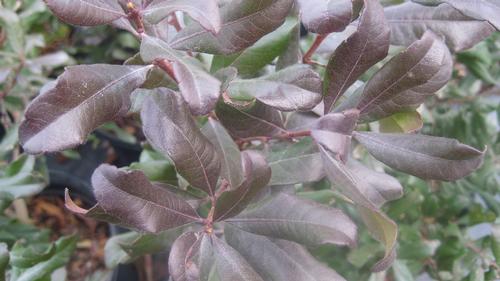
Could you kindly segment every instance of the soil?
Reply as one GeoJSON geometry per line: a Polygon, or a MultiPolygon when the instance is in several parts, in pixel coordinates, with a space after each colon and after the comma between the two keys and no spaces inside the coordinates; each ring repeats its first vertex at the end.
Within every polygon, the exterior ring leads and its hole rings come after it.
{"type": "MultiPolygon", "coordinates": [[[[66,268],[68,274],[67,281],[77,281],[84,280],[85,277],[100,269],[105,269],[104,258],[104,246],[109,237],[109,228],[108,224],[75,215],[65,209],[64,205],[64,201],[61,197],[38,195],[28,202],[28,206],[29,212],[36,226],[52,230],[51,239],[54,241],[63,236],[77,233],[80,239],[77,245],[77,248],[66,268]]],[[[73,199],[78,205],[82,206],[82,200],[75,198],[73,199]]]]}

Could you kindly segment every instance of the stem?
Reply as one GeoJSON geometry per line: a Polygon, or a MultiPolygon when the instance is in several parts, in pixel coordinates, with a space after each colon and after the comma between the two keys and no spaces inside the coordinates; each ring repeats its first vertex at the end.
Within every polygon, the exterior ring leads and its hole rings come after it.
{"type": "Polygon", "coordinates": [[[163,70],[173,79],[178,83],[179,82],[176,77],[174,72],[172,64],[169,60],[165,59],[156,59],[153,64],[157,66],[163,70]]]}
{"type": "Polygon", "coordinates": [[[174,11],[171,15],[171,19],[167,22],[170,24],[175,28],[178,33],[182,28],[178,20],[177,16],[175,12],[174,11]]]}
{"type": "Polygon", "coordinates": [[[308,64],[319,64],[317,63],[312,61],[311,58],[312,56],[324,40],[326,39],[327,35],[318,34],[315,39],[313,43],[309,49],[305,54],[303,57],[303,63],[308,64]]]}
{"type": "Polygon", "coordinates": [[[133,21],[136,26],[137,31],[139,34],[143,34],[145,30],[144,28],[144,24],[142,20],[142,15],[141,15],[139,10],[135,5],[135,4],[129,1],[127,4],[128,14],[128,18],[132,21],[133,21]]]}
{"type": "Polygon", "coordinates": [[[253,141],[257,140],[265,143],[273,139],[282,140],[290,140],[295,138],[308,136],[312,135],[310,130],[305,130],[307,131],[287,132],[272,136],[257,136],[253,137],[243,138],[236,140],[236,143],[241,146],[242,144],[253,141]]]}

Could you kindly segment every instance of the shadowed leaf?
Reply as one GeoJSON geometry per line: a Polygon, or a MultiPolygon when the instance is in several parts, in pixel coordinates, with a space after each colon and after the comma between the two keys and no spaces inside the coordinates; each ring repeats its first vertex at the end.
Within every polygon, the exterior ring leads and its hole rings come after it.
{"type": "Polygon", "coordinates": [[[44,1],[52,12],[62,20],[70,24],[88,26],[92,26],[110,23],[122,17],[126,17],[126,14],[116,0],[107,1],[109,0],[44,0],[44,1]]]}

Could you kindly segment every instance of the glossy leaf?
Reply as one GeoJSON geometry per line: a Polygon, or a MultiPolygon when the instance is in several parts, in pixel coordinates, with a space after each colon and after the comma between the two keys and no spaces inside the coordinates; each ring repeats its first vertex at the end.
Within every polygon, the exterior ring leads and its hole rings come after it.
{"type": "Polygon", "coordinates": [[[412,44],[403,52],[393,58],[368,81],[364,89],[363,96],[358,104],[361,114],[361,118],[365,120],[374,120],[389,116],[395,113],[418,107],[424,101],[427,96],[431,95],[445,85],[451,77],[452,67],[452,61],[450,53],[439,37],[431,32],[426,32],[421,39],[412,44]]]}
{"type": "Polygon", "coordinates": [[[240,186],[233,190],[225,191],[217,200],[216,205],[214,219],[219,220],[223,220],[236,215],[245,209],[248,204],[266,187],[271,177],[271,170],[264,157],[257,152],[247,150],[242,153],[243,169],[245,176],[245,180],[240,186]]]}
{"type": "Polygon", "coordinates": [[[214,194],[221,167],[220,159],[215,148],[199,130],[191,115],[183,98],[179,94],[164,88],[160,88],[145,101],[141,114],[145,136],[154,147],[172,160],[178,172],[193,186],[201,189],[210,194],[214,194]]]}
{"type": "Polygon", "coordinates": [[[204,29],[198,24],[194,23],[189,25],[176,35],[170,44],[174,49],[187,50],[215,54],[229,55],[245,49],[253,44],[266,34],[274,30],[283,24],[288,13],[293,4],[293,0],[265,0],[257,2],[253,0],[234,0],[222,7],[220,13],[221,13],[222,23],[220,31],[215,35],[204,29]]]}
{"type": "Polygon", "coordinates": [[[99,126],[118,117],[127,113],[131,105],[130,94],[144,83],[148,73],[152,66],[127,66],[95,64],[97,65],[85,65],[68,67],[64,73],[57,79],[57,83],[32,101],[25,112],[25,118],[19,129],[20,142],[26,152],[32,154],[59,151],[73,147],[83,143],[89,133],[99,126]]]}
{"type": "Polygon", "coordinates": [[[329,243],[334,244],[352,246],[356,244],[356,226],[341,210],[328,207],[309,200],[301,199],[292,195],[283,193],[279,193],[265,200],[254,207],[242,213],[238,216],[225,221],[243,230],[257,234],[280,239],[290,240],[311,247],[329,243]]]}
{"type": "Polygon", "coordinates": [[[216,109],[216,113],[220,121],[233,137],[239,138],[243,138],[255,136],[270,136],[280,132],[284,132],[283,119],[279,111],[258,101],[246,106],[241,106],[233,104],[227,104],[224,102],[218,102],[216,109]]]}
{"type": "Polygon", "coordinates": [[[189,204],[165,189],[151,183],[141,171],[125,171],[119,170],[115,167],[104,164],[97,169],[92,176],[92,184],[94,189],[94,193],[98,203],[106,213],[119,218],[121,223],[134,228],[140,231],[156,233],[200,220],[196,212],[189,204]]]}
{"type": "Polygon", "coordinates": [[[203,133],[209,141],[210,140],[215,147],[221,160],[221,177],[229,181],[231,188],[238,188],[244,179],[244,174],[242,166],[242,159],[240,151],[238,147],[231,137],[220,123],[212,118],[211,117],[202,129],[203,133]]]}
{"type": "Polygon", "coordinates": [[[265,280],[286,281],[342,281],[346,280],[327,266],[315,260],[313,256],[303,247],[296,243],[284,240],[273,240],[266,237],[249,233],[238,229],[230,225],[226,225],[224,230],[226,241],[241,254],[256,271],[260,273],[265,280]]]}
{"type": "Polygon", "coordinates": [[[106,1],[108,0],[44,0],[44,1],[53,13],[62,20],[70,24],[88,26],[92,26],[110,23],[122,17],[126,17],[125,13],[119,4],[117,0],[106,1]]]}
{"type": "Polygon", "coordinates": [[[459,179],[468,175],[481,165],[485,153],[472,147],[462,144],[455,140],[438,137],[419,135],[391,134],[382,134],[366,132],[356,132],[354,136],[374,157],[393,168],[426,179],[431,179],[451,181],[459,179]]]}
{"type": "Polygon", "coordinates": [[[221,19],[219,13],[219,9],[216,0],[200,0],[196,1],[186,0],[155,0],[142,11],[144,18],[151,23],[158,23],[174,11],[181,11],[185,12],[207,30],[215,34],[221,29],[221,19]]]}
{"type": "Polygon", "coordinates": [[[383,8],[377,0],[364,0],[365,6],[356,32],[352,35],[337,48],[330,59],[326,69],[324,84],[325,108],[324,112],[329,113],[337,101],[343,94],[362,74],[379,61],[386,57],[388,52],[390,39],[390,30],[384,16],[383,8]]]}
{"type": "Polygon", "coordinates": [[[325,34],[342,31],[351,22],[353,14],[353,6],[351,0],[298,0],[301,18],[302,21],[307,30],[314,33],[325,34]]]}
{"type": "Polygon", "coordinates": [[[220,81],[213,77],[198,66],[190,62],[191,59],[170,48],[166,43],[158,39],[147,36],[143,36],[141,47],[141,56],[144,61],[149,62],[153,62],[159,59],[165,59],[169,61],[173,61],[172,66],[172,70],[178,83],[180,91],[188,104],[192,113],[198,115],[204,115],[211,111],[214,107],[219,97],[221,84],[220,81]]]}
{"type": "Polygon", "coordinates": [[[391,28],[391,43],[397,45],[409,45],[420,38],[426,30],[431,30],[436,34],[444,36],[446,44],[451,50],[455,52],[467,49],[473,46],[487,37],[494,31],[494,27],[486,21],[477,20],[467,16],[447,4],[443,4],[436,7],[430,7],[408,2],[398,5],[389,7],[385,9],[385,15],[391,28]]]}

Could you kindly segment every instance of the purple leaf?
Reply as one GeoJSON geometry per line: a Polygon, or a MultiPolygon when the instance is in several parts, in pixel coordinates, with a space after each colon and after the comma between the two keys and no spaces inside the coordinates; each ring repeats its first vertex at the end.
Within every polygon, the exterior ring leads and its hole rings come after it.
{"type": "Polygon", "coordinates": [[[221,27],[221,19],[219,13],[219,9],[216,0],[199,0],[195,1],[191,0],[155,0],[142,11],[143,15],[146,20],[154,24],[159,22],[164,19],[170,14],[175,11],[181,11],[185,12],[205,29],[215,34],[218,33],[221,27]]]}
{"type": "Polygon", "coordinates": [[[141,114],[145,136],[152,145],[159,151],[166,155],[173,161],[178,172],[181,175],[192,185],[203,190],[212,196],[215,192],[217,180],[219,176],[221,164],[215,148],[200,131],[197,126],[190,113],[186,103],[180,95],[166,88],[160,88],[144,102],[141,114]]]}
{"type": "Polygon", "coordinates": [[[325,34],[342,31],[351,22],[353,14],[352,2],[349,0],[298,0],[298,3],[302,22],[308,31],[320,34],[325,34]]]}
{"type": "Polygon", "coordinates": [[[331,112],[336,102],[357,79],[372,66],[387,56],[390,40],[390,30],[384,16],[383,8],[377,0],[364,0],[365,6],[356,32],[352,35],[337,48],[330,59],[325,73],[324,88],[325,113],[331,112]]]}
{"type": "Polygon", "coordinates": [[[200,234],[192,232],[187,232],[177,238],[173,244],[170,251],[168,262],[169,273],[173,281],[189,281],[200,280],[200,272],[198,259],[199,255],[200,245],[205,237],[200,234]]]}
{"type": "Polygon", "coordinates": [[[452,67],[452,59],[448,49],[443,43],[441,39],[429,31],[424,34],[422,38],[411,45],[404,51],[393,58],[378,71],[367,83],[364,89],[363,96],[358,104],[361,114],[362,119],[368,121],[375,120],[389,116],[395,113],[418,107],[424,101],[427,96],[431,95],[444,86],[451,77],[452,67]]]}
{"type": "Polygon", "coordinates": [[[238,187],[236,189],[227,191],[221,194],[216,203],[214,219],[221,221],[234,216],[243,211],[256,195],[260,193],[267,185],[271,176],[271,170],[264,157],[255,151],[246,151],[242,153],[243,169],[245,176],[244,182],[238,187]]]}
{"type": "Polygon", "coordinates": [[[178,82],[180,91],[188,104],[192,113],[196,115],[203,115],[213,110],[220,94],[221,82],[206,72],[200,67],[191,62],[190,58],[170,48],[167,44],[160,40],[149,36],[143,36],[141,47],[141,56],[145,62],[153,62],[159,59],[165,59],[169,61],[173,61],[172,65],[174,77],[178,82]]]}
{"type": "Polygon", "coordinates": [[[101,125],[127,113],[131,105],[130,94],[144,83],[149,72],[153,66],[129,66],[96,64],[98,65],[85,65],[68,67],[58,79],[56,84],[45,91],[30,103],[25,114],[25,118],[19,130],[20,142],[26,152],[34,154],[39,153],[59,151],[76,146],[84,142],[88,134],[101,125]]]}
{"type": "Polygon", "coordinates": [[[253,0],[233,0],[221,8],[221,13],[222,23],[220,31],[215,35],[204,29],[197,22],[189,25],[176,35],[170,44],[173,48],[181,50],[226,55],[235,53],[249,47],[265,35],[271,32],[283,24],[293,4],[294,0],[263,0],[257,2],[253,0]]]}
{"type": "Polygon", "coordinates": [[[425,179],[434,179],[438,180],[453,181],[465,177],[474,171],[482,164],[484,153],[472,147],[462,144],[455,140],[438,137],[419,135],[395,134],[384,134],[365,132],[356,132],[354,136],[374,157],[393,168],[425,179]]]}
{"type": "Polygon", "coordinates": [[[236,217],[226,220],[226,222],[239,228],[246,231],[275,238],[289,240],[311,247],[329,243],[333,244],[354,246],[356,237],[356,226],[341,210],[328,207],[309,200],[301,199],[295,196],[283,193],[279,193],[269,198],[265,199],[254,207],[245,211],[236,217]]]}
{"type": "Polygon", "coordinates": [[[186,202],[167,190],[151,183],[141,171],[126,171],[120,170],[113,166],[104,164],[97,168],[92,176],[92,184],[95,196],[100,207],[108,214],[119,219],[120,223],[130,226],[137,230],[144,232],[158,233],[166,230],[194,222],[200,222],[201,219],[193,208],[186,202]]]}
{"type": "Polygon", "coordinates": [[[122,17],[126,17],[127,16],[116,0],[44,0],[44,1],[52,12],[63,21],[70,24],[86,26],[92,26],[110,23],[122,17]]]}

